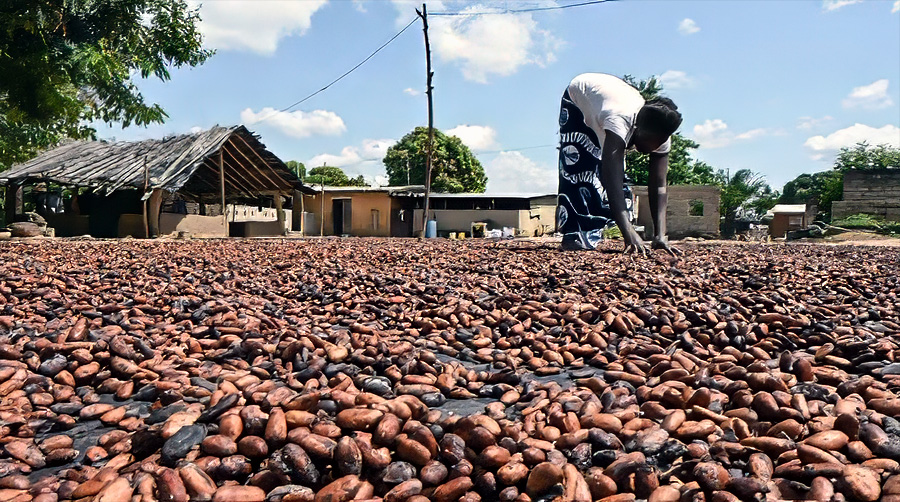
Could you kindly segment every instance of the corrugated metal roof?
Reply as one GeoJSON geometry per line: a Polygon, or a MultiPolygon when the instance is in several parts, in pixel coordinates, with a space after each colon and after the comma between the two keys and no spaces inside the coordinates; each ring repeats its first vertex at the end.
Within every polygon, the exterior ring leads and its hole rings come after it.
{"type": "Polygon", "coordinates": [[[490,199],[506,198],[519,199],[530,199],[546,197],[556,197],[558,193],[432,193],[431,198],[467,198],[490,199]]]}
{"type": "MultiPolygon", "coordinates": [[[[247,194],[262,191],[284,191],[303,186],[298,178],[248,130],[243,126],[221,127],[217,126],[205,131],[165,138],[133,142],[78,141],[66,143],[45,152],[0,174],[0,183],[50,181],[62,184],[94,188],[109,193],[122,188],[143,188],[145,184],[145,170],[149,172],[149,190],[158,188],[174,192],[185,187],[205,164],[211,169],[218,165],[212,157],[235,136],[239,137],[226,163],[226,191],[230,193],[247,194]],[[254,172],[232,172],[240,168],[254,172]]],[[[203,182],[207,191],[216,186],[216,179],[209,174],[203,182]]]]}
{"type": "Polygon", "coordinates": [[[808,207],[804,204],[776,204],[769,212],[773,214],[780,213],[805,213],[808,207]]]}

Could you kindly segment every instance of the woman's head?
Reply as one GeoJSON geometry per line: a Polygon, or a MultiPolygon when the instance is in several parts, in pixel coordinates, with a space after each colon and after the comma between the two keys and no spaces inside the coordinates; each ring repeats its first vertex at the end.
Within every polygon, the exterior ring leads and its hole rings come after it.
{"type": "Polygon", "coordinates": [[[674,102],[668,98],[657,98],[646,102],[637,115],[635,126],[635,145],[638,150],[645,153],[655,150],[667,140],[681,125],[683,118],[674,102]]]}

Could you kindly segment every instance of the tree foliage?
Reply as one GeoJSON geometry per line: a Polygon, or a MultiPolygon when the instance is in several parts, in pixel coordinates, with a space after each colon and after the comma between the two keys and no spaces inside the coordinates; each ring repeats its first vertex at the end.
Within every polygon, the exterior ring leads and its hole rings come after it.
{"type": "Polygon", "coordinates": [[[352,178],[348,177],[344,171],[340,167],[326,165],[312,168],[304,180],[307,184],[323,184],[326,186],[350,186],[365,187],[370,186],[365,181],[362,175],[352,178]]]}
{"type": "MultiPolygon", "coordinates": [[[[700,145],[694,141],[677,133],[671,135],[671,148],[668,161],[669,165],[667,176],[667,183],[671,185],[711,185],[720,184],[719,179],[713,167],[701,161],[692,158],[691,151],[697,149],[700,145]]],[[[647,185],[649,181],[649,154],[643,154],[630,149],[626,154],[626,173],[635,185],[647,185]]],[[[656,76],[652,76],[645,80],[638,80],[630,75],[625,75],[622,79],[640,92],[645,101],[661,97],[663,88],[656,76]]]]}
{"type": "Polygon", "coordinates": [[[146,102],[135,84],[135,77],[169,80],[171,68],[200,65],[213,54],[202,48],[198,12],[182,0],[4,0],[0,5],[0,169],[26,159],[63,138],[89,138],[96,133],[90,122],[119,123],[123,126],[161,123],[168,116],[159,104],[146,102]]]}
{"type": "Polygon", "coordinates": [[[842,200],[844,175],[847,171],[864,170],[900,169],[900,148],[884,145],[871,146],[865,142],[861,142],[852,147],[845,147],[841,149],[836,158],[832,169],[811,174],[805,173],[786,183],[783,189],[779,202],[784,203],[813,203],[818,207],[819,217],[826,221],[831,221],[831,207],[833,202],[842,200]]]}
{"type": "Polygon", "coordinates": [[[306,177],[306,166],[301,162],[293,160],[290,160],[284,163],[302,182],[306,177]]]}
{"type": "MultiPolygon", "coordinates": [[[[669,167],[667,174],[667,184],[672,185],[719,185],[719,180],[713,167],[701,161],[692,158],[691,151],[699,147],[699,144],[690,139],[686,138],[679,133],[671,135],[671,148],[668,161],[669,167]]],[[[626,154],[626,173],[634,184],[647,186],[649,180],[649,154],[643,154],[630,149],[626,154]]]]}
{"type": "Polygon", "coordinates": [[[764,176],[749,169],[740,169],[732,175],[727,171],[719,171],[718,174],[722,188],[720,196],[720,213],[722,220],[721,229],[723,236],[728,237],[734,234],[734,222],[740,216],[758,217],[773,206],[778,193],[773,192],[765,180],[764,176]]]}
{"type": "Polygon", "coordinates": [[[645,80],[638,80],[631,75],[626,74],[622,78],[625,82],[629,84],[640,92],[645,101],[647,101],[661,97],[661,95],[663,88],[656,76],[652,76],[645,80]]]}
{"type": "MultiPolygon", "coordinates": [[[[485,192],[487,179],[482,165],[467,146],[457,136],[448,136],[435,128],[434,133],[434,145],[431,187],[432,191],[440,193],[485,192]]],[[[426,145],[428,129],[424,127],[418,127],[406,135],[397,143],[388,149],[383,160],[389,180],[390,185],[425,184],[426,145]]]]}
{"type": "Polygon", "coordinates": [[[850,170],[871,170],[894,169],[900,168],[900,148],[890,146],[885,144],[874,146],[869,145],[867,142],[861,142],[852,147],[848,147],[842,148],[836,158],[833,169],[843,172],[850,170]]]}

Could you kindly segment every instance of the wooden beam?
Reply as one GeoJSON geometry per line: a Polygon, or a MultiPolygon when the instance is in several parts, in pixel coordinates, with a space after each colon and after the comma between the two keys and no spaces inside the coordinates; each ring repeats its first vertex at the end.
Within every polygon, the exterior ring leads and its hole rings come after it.
{"type": "MultiPolygon", "coordinates": [[[[251,162],[251,165],[273,184],[273,188],[277,190],[290,190],[292,187],[283,188],[283,185],[289,185],[289,183],[279,177],[279,179],[282,183],[274,181],[264,172],[251,162]]],[[[251,150],[256,157],[267,167],[270,168],[270,167],[267,161],[239,135],[234,135],[228,140],[230,141],[236,136],[247,148],[251,150]]],[[[243,152],[239,152],[243,155],[249,160],[243,152]]]]}
{"type": "MultiPolygon", "coordinates": [[[[254,196],[255,194],[251,187],[247,187],[243,182],[234,175],[234,169],[226,169],[225,172],[226,181],[237,191],[250,196],[254,196]]],[[[203,166],[208,168],[215,176],[215,183],[210,185],[213,187],[215,193],[219,192],[219,186],[221,174],[217,165],[207,163],[203,166]]],[[[224,164],[226,168],[232,167],[228,161],[223,157],[224,164]]],[[[201,173],[203,169],[200,169],[196,172],[201,173]]]]}
{"type": "MultiPolygon", "coordinates": [[[[223,149],[237,165],[244,168],[244,174],[251,178],[255,185],[253,192],[257,193],[268,188],[263,180],[251,171],[245,167],[237,157],[237,155],[223,146],[223,149]]],[[[243,157],[248,162],[252,162],[235,146],[227,143],[226,146],[230,145],[232,150],[233,150],[243,157]]]]}
{"type": "Polygon", "coordinates": [[[243,166],[240,160],[236,158],[234,154],[227,148],[228,144],[227,143],[222,147],[222,151],[226,154],[225,160],[226,164],[233,172],[233,176],[235,179],[239,178],[243,183],[243,187],[248,194],[254,195],[258,193],[262,182],[257,178],[243,166]]]}
{"type": "Polygon", "coordinates": [[[224,155],[222,149],[220,149],[218,159],[218,164],[220,179],[220,185],[221,207],[222,214],[226,237],[229,235],[228,226],[228,221],[226,207],[225,182],[224,155]]]}

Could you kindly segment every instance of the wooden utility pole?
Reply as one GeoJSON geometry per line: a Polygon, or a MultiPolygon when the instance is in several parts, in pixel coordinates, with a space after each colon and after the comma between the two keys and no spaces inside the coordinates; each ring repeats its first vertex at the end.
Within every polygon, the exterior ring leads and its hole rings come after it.
{"type": "Polygon", "coordinates": [[[426,158],[425,191],[423,220],[422,235],[424,237],[427,226],[429,209],[429,204],[431,180],[434,136],[433,125],[433,88],[432,83],[433,73],[431,67],[431,61],[430,44],[428,34],[427,7],[423,2],[421,13],[417,8],[417,15],[422,19],[426,54],[426,68],[427,74],[426,85],[426,89],[428,108],[428,139],[426,145],[426,158]]]}
{"type": "Polygon", "coordinates": [[[143,213],[144,237],[150,239],[150,232],[149,228],[147,192],[149,185],[149,169],[146,157],[145,156],[143,166],[143,174],[144,178],[143,187],[144,193],[142,197],[143,203],[142,205],[143,213]]]}

